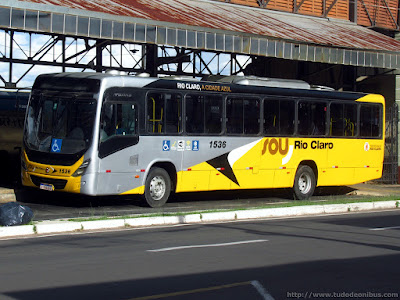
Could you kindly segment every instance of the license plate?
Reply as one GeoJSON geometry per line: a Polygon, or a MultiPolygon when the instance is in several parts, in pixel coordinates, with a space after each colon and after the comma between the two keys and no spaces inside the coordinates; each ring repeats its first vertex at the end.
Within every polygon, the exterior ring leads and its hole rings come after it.
{"type": "Polygon", "coordinates": [[[54,186],[50,184],[41,183],[40,185],[40,189],[50,191],[54,191],[54,186]]]}

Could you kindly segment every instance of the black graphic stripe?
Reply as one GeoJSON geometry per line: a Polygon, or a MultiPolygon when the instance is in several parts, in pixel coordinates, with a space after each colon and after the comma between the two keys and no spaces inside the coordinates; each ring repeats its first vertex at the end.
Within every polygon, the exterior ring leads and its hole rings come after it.
{"type": "Polygon", "coordinates": [[[240,186],[234,173],[228,161],[228,156],[229,152],[219,156],[207,161],[207,163],[213,167],[229,179],[239,186],[240,186]]]}

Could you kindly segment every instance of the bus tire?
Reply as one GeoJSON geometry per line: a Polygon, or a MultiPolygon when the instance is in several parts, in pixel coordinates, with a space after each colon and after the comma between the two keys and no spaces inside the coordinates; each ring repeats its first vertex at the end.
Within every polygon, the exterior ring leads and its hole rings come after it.
{"type": "Polygon", "coordinates": [[[146,202],[148,206],[155,208],[163,206],[167,201],[169,197],[171,190],[171,180],[169,175],[165,169],[155,167],[157,168],[151,168],[149,173],[146,179],[144,197],[146,202]]]}
{"type": "Polygon", "coordinates": [[[312,169],[307,165],[300,165],[296,172],[293,189],[294,191],[294,195],[297,200],[303,200],[307,199],[313,195],[316,186],[316,182],[315,175],[312,169]]]}

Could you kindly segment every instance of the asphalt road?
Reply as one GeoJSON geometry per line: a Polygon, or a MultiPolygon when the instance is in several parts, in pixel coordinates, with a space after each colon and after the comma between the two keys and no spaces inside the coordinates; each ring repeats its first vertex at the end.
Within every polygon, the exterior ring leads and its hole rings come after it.
{"type": "MultiPolygon", "coordinates": [[[[187,193],[176,194],[173,198],[168,201],[164,207],[156,209],[144,206],[140,196],[136,195],[125,196],[93,197],[63,193],[41,191],[39,190],[23,189],[16,192],[16,200],[20,203],[28,206],[35,212],[34,221],[67,218],[91,217],[137,215],[153,213],[180,213],[184,212],[219,209],[234,209],[258,207],[279,202],[286,202],[293,201],[293,193],[291,189],[252,190],[187,193]]],[[[362,196],[351,196],[346,194],[354,190],[350,187],[325,187],[317,189],[315,195],[311,198],[316,201],[340,198],[357,198],[362,199],[362,196]]]]}
{"type": "Polygon", "coordinates": [[[0,299],[146,299],[293,299],[302,298],[313,299],[376,298],[397,299],[400,295],[400,212],[396,210],[388,212],[356,213],[333,216],[281,219],[180,226],[148,229],[126,229],[121,231],[85,234],[79,233],[61,236],[43,237],[0,241],[0,299]]]}

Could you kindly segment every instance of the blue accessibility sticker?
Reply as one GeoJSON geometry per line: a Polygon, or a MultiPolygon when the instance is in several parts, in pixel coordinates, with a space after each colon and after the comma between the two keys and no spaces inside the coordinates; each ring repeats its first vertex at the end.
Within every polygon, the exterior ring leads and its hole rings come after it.
{"type": "Polygon", "coordinates": [[[192,143],[192,151],[199,151],[199,140],[193,140],[192,143]]]}
{"type": "Polygon", "coordinates": [[[163,140],[163,144],[162,149],[164,151],[170,151],[170,140],[163,140]]]}
{"type": "Polygon", "coordinates": [[[62,139],[58,139],[54,138],[52,139],[51,148],[51,152],[52,152],[56,153],[61,152],[62,144],[62,139]]]}

